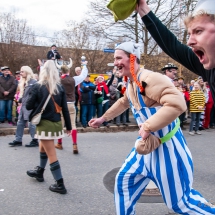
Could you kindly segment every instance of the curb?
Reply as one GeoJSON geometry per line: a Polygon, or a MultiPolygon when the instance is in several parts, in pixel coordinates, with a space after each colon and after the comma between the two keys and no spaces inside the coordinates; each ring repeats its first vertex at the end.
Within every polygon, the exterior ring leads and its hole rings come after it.
{"type": "MultiPolygon", "coordinates": [[[[78,134],[79,133],[96,132],[108,133],[113,132],[130,131],[135,131],[139,129],[140,128],[136,125],[120,126],[113,125],[109,127],[101,126],[101,127],[96,129],[89,127],[85,128],[81,127],[77,127],[78,134]]],[[[15,127],[13,128],[1,128],[0,131],[0,136],[15,135],[15,133],[17,128],[15,127]]],[[[29,134],[29,129],[27,128],[24,129],[24,134],[29,134]]]]}

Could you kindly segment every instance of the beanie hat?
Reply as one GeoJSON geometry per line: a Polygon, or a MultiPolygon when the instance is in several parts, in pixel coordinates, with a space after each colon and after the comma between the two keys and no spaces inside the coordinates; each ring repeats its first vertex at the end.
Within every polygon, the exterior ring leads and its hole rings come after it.
{"type": "Polygon", "coordinates": [[[103,80],[101,81],[104,81],[104,77],[102,75],[98,75],[100,76],[97,76],[96,80],[99,80],[97,79],[102,78],[103,80]]]}
{"type": "Polygon", "coordinates": [[[193,12],[193,16],[198,15],[199,10],[200,11],[203,11],[209,14],[215,14],[215,4],[214,0],[199,0],[193,12]]]}
{"type": "Polygon", "coordinates": [[[115,48],[115,50],[122,50],[134,55],[140,60],[140,50],[139,45],[130,41],[131,42],[126,42],[122,43],[115,48]]]}

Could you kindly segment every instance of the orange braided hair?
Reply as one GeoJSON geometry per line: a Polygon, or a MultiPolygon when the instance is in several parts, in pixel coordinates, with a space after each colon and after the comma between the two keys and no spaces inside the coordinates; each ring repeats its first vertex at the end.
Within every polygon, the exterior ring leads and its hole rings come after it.
{"type": "Polygon", "coordinates": [[[137,79],[135,72],[135,68],[134,68],[135,66],[136,56],[132,54],[130,54],[130,71],[133,78],[135,82],[140,89],[140,92],[143,93],[144,93],[145,89],[137,79]]]}

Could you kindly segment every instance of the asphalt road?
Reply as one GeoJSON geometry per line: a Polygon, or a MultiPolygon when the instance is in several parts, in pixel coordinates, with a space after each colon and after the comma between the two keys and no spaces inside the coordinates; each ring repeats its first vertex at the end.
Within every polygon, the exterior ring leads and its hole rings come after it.
{"type": "MultiPolygon", "coordinates": [[[[137,136],[137,131],[131,132],[105,133],[92,132],[88,133],[80,133],[78,136],[79,155],[72,155],[71,137],[64,138],[63,142],[64,149],[61,151],[57,151],[66,187],[68,191],[68,195],[61,195],[48,190],[49,185],[54,182],[48,164],[44,175],[45,182],[40,183],[26,175],[26,171],[33,168],[39,164],[39,157],[38,148],[27,148],[23,146],[14,148],[9,147],[7,143],[15,139],[12,135],[0,137],[0,215],[34,215],[38,214],[43,215],[114,215],[115,213],[113,194],[106,190],[103,184],[103,178],[107,172],[121,165],[132,147],[137,136]]],[[[199,191],[204,197],[212,202],[215,202],[215,189],[214,185],[215,179],[215,130],[202,131],[203,135],[193,136],[189,136],[187,131],[184,132],[190,149],[193,156],[194,166],[194,182],[193,187],[199,191]]],[[[164,203],[154,204],[138,203],[136,209],[137,215],[166,215],[168,211],[164,203]]],[[[30,141],[29,135],[25,135],[23,139],[24,144],[30,141]]]]}

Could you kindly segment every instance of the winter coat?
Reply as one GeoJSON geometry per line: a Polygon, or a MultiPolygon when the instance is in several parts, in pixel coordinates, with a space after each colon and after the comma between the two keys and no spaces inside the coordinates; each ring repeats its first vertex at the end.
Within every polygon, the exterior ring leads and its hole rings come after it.
{"type": "Polygon", "coordinates": [[[93,83],[84,81],[85,82],[82,82],[80,86],[81,98],[81,104],[95,104],[95,96],[94,91],[96,88],[96,87],[93,83]]]}
{"type": "Polygon", "coordinates": [[[0,76],[0,100],[13,100],[14,98],[14,97],[16,90],[17,87],[15,79],[13,76],[7,75],[7,77],[4,76],[0,76]],[[4,91],[8,91],[10,93],[6,96],[4,96],[4,91]]]}
{"type": "MultiPolygon", "coordinates": [[[[26,103],[26,109],[28,110],[32,110],[32,111],[29,117],[29,122],[36,114],[40,113],[43,106],[47,98],[48,98],[49,92],[45,84],[41,86],[40,84],[36,83],[32,88],[30,92],[29,97],[26,103]]],[[[62,106],[62,111],[65,122],[66,128],[67,130],[71,130],[71,122],[67,104],[66,95],[64,88],[60,85],[58,85],[58,88],[59,92],[57,95],[53,95],[54,100],[61,108],[62,106]]],[[[43,113],[42,114],[41,119],[45,119],[53,122],[57,122],[61,121],[61,115],[60,113],[56,113],[55,106],[53,101],[51,97],[43,113]]]]}
{"type": "Polygon", "coordinates": [[[29,94],[33,86],[37,81],[34,79],[30,79],[28,82],[28,86],[25,87],[24,92],[22,98],[19,99],[19,103],[22,103],[21,109],[20,110],[19,117],[23,117],[24,120],[29,120],[29,116],[32,111],[33,110],[27,110],[26,107],[26,103],[29,97],[29,94]]]}

